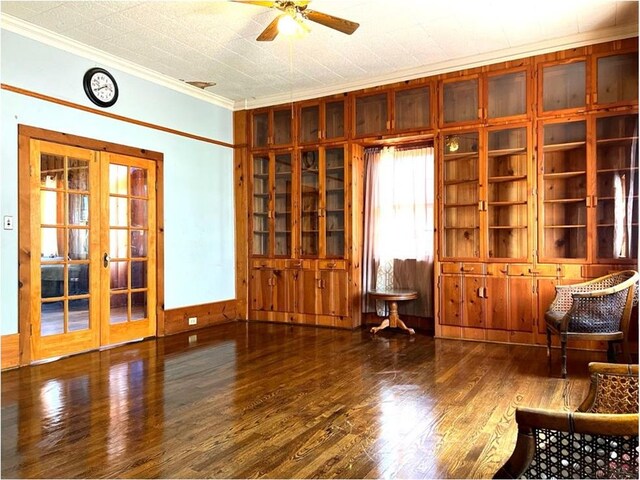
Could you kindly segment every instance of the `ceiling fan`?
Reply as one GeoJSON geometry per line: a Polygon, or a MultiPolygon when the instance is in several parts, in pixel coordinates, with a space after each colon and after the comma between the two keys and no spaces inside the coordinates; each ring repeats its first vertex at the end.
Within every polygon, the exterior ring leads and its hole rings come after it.
{"type": "Polygon", "coordinates": [[[290,17],[305,29],[309,29],[302,21],[309,20],[350,35],[359,27],[358,23],[320,12],[314,11],[307,8],[311,0],[274,0],[270,1],[248,0],[232,0],[236,2],[272,8],[282,11],[282,13],[275,18],[256,39],[258,41],[271,41],[275,39],[279,32],[278,26],[280,21],[283,17],[290,17]]]}

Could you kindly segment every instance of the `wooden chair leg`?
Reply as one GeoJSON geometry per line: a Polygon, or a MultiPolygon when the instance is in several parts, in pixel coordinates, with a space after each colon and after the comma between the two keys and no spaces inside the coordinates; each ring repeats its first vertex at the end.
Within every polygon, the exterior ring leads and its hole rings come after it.
{"type": "Polygon", "coordinates": [[[561,340],[562,362],[562,368],[561,375],[562,373],[562,378],[566,378],[567,374],[567,340],[566,336],[561,334],[561,340]]]}
{"type": "Polygon", "coordinates": [[[550,328],[547,328],[546,330],[547,342],[547,355],[550,360],[551,352],[551,343],[552,339],[551,336],[551,332],[550,328]]]}

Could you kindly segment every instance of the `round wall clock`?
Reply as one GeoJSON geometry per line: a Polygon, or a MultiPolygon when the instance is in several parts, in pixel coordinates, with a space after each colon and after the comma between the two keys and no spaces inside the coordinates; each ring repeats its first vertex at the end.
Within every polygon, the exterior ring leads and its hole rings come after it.
{"type": "Polygon", "coordinates": [[[83,80],[83,85],[85,92],[90,100],[95,104],[104,108],[109,107],[115,104],[118,98],[118,86],[114,78],[109,72],[104,69],[95,67],[88,70],[85,74],[83,80]]]}

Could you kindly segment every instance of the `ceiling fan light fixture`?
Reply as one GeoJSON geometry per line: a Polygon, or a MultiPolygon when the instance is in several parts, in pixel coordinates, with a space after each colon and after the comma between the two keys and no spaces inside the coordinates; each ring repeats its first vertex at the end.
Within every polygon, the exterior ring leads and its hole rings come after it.
{"type": "Polygon", "coordinates": [[[278,23],[278,32],[285,36],[300,36],[310,29],[300,20],[296,18],[288,13],[285,13],[279,18],[278,23]]]}

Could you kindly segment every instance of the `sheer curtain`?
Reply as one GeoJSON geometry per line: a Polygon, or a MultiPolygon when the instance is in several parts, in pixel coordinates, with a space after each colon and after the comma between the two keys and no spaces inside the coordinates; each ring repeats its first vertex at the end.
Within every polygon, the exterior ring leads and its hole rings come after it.
{"type": "MultiPolygon", "coordinates": [[[[400,303],[401,313],[423,317],[433,317],[433,265],[434,243],[434,151],[432,147],[410,148],[385,147],[381,149],[367,149],[366,155],[364,256],[363,269],[365,291],[373,289],[410,288],[418,291],[419,296],[416,301],[400,303]]],[[[371,312],[377,310],[379,314],[385,314],[365,298],[364,312],[371,312]]]]}

